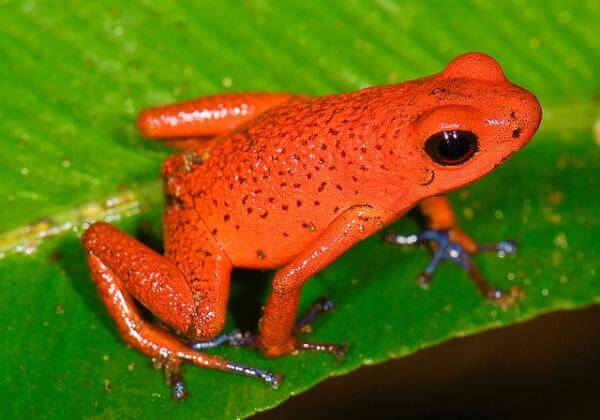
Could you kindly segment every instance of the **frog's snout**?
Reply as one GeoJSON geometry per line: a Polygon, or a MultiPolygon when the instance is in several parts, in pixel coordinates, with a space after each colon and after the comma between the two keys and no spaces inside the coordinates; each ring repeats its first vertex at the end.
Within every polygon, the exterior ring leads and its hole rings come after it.
{"type": "Polygon", "coordinates": [[[521,140],[523,143],[523,147],[534,136],[540,126],[543,115],[541,105],[537,97],[530,92],[523,89],[523,96],[521,97],[520,104],[517,111],[511,111],[511,119],[514,120],[512,134],[512,138],[521,140]]]}

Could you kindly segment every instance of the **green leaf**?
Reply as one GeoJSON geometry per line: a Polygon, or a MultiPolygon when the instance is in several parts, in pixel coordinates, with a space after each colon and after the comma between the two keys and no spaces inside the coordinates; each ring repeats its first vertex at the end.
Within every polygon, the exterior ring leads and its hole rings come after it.
{"type": "MultiPolygon", "coordinates": [[[[599,1],[590,0],[569,4],[560,1],[528,2],[438,1],[434,2],[352,1],[319,2],[235,1],[206,2],[149,0],[138,2],[80,2],[4,1],[0,1],[0,181],[0,282],[0,341],[4,349],[0,362],[0,406],[7,417],[63,417],[66,412],[81,417],[159,416],[220,418],[243,417],[275,405],[329,377],[407,354],[447,339],[522,321],[552,310],[583,307],[600,301],[598,233],[599,227],[598,122],[593,140],[593,124],[600,114],[596,98],[600,87],[599,1]],[[452,196],[466,230],[485,242],[514,236],[521,244],[518,258],[477,257],[483,272],[499,287],[522,286],[527,295],[519,306],[504,311],[483,301],[464,273],[453,266],[444,266],[430,290],[421,290],[414,280],[429,259],[426,251],[385,246],[377,236],[360,244],[306,285],[302,307],[324,293],[338,302],[339,310],[316,321],[312,339],[351,344],[349,356],[342,364],[321,353],[267,360],[251,350],[220,348],[211,353],[286,374],[282,387],[275,391],[251,379],[193,367],[184,369],[191,398],[181,405],[172,402],[161,374],[152,370],[149,360],[123,344],[100,302],[89,277],[77,236],[86,220],[102,218],[115,221],[127,231],[154,245],[159,243],[161,196],[158,168],[170,151],[140,138],[132,123],[142,107],[223,91],[274,90],[321,94],[404,80],[439,71],[454,55],[474,49],[493,54],[502,64],[509,78],[538,94],[546,114],[542,129],[531,145],[484,180],[452,196]]],[[[268,287],[269,274],[235,273],[229,327],[252,328],[268,287]]],[[[402,220],[392,228],[409,233],[418,228],[412,219],[402,220]]]]}

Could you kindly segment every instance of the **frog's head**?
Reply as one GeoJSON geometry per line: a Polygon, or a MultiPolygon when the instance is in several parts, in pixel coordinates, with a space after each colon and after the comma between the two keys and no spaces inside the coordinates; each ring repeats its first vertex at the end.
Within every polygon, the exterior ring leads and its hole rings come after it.
{"type": "Polygon", "coordinates": [[[417,170],[410,171],[414,178],[411,182],[421,186],[418,199],[448,191],[468,184],[487,174],[528,143],[538,129],[542,115],[540,104],[533,94],[507,80],[499,64],[492,57],[479,53],[468,53],[455,58],[441,73],[419,81],[415,85],[415,96],[423,99],[420,109],[415,108],[407,132],[410,153],[406,157],[417,170]]]}

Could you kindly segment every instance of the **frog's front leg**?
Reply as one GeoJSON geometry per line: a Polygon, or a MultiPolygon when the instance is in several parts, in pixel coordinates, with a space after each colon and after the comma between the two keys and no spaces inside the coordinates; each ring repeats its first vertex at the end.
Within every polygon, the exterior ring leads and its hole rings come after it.
{"type": "Polygon", "coordinates": [[[416,243],[428,243],[432,247],[433,255],[431,262],[419,278],[419,282],[425,287],[429,286],[434,272],[442,260],[450,260],[460,265],[467,270],[484,297],[506,307],[512,304],[523,295],[522,290],[515,286],[507,293],[491,286],[484,278],[473,261],[472,255],[482,251],[496,251],[500,256],[516,252],[516,245],[511,241],[502,241],[492,245],[482,245],[477,243],[468,235],[461,230],[457,224],[455,214],[446,196],[428,198],[420,203],[419,207],[426,219],[427,229],[419,234],[406,236],[392,233],[386,237],[386,241],[398,244],[408,245],[416,243]]]}
{"type": "Polygon", "coordinates": [[[195,351],[164,328],[144,320],[136,307],[134,297],[167,325],[181,334],[196,339],[211,338],[219,332],[225,316],[224,312],[228,289],[230,268],[227,258],[215,245],[215,241],[206,240],[211,233],[203,233],[204,225],[195,223],[193,212],[184,212],[170,209],[165,215],[167,257],[162,256],[119,230],[106,223],[97,223],[91,226],[82,237],[92,277],[98,288],[101,297],[109,313],[114,320],[123,339],[164,367],[175,399],[183,399],[186,394],[179,372],[181,362],[188,361],[197,365],[256,377],[274,386],[278,385],[280,376],[263,370],[245,366],[195,351]],[[215,282],[209,275],[218,277],[215,282]]]}
{"type": "Polygon", "coordinates": [[[333,350],[329,347],[316,345],[298,340],[295,336],[295,319],[302,286],[312,276],[327,266],[355,244],[393,221],[399,215],[389,212],[381,211],[368,206],[354,206],[342,214],[327,227],[308,249],[299,254],[292,262],[277,272],[273,281],[272,291],[265,308],[260,324],[260,333],[258,345],[264,355],[271,357],[275,357],[301,350],[333,350]]]}

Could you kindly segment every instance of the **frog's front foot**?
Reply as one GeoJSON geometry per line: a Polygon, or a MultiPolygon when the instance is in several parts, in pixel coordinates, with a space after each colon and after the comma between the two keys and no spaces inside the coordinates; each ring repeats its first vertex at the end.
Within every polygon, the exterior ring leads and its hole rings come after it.
{"type": "MultiPolygon", "coordinates": [[[[191,343],[192,348],[196,350],[202,350],[219,346],[222,344],[227,344],[234,347],[246,347],[259,348],[266,355],[270,357],[276,357],[288,354],[295,354],[301,351],[323,351],[328,352],[340,359],[344,357],[347,349],[347,345],[342,345],[326,343],[314,343],[301,340],[294,337],[286,345],[274,347],[266,346],[261,342],[260,335],[249,333],[243,333],[238,330],[234,330],[209,341],[191,343]]],[[[319,315],[331,311],[336,307],[332,300],[325,298],[321,298],[314,303],[297,323],[294,328],[294,334],[310,333],[312,330],[310,323],[319,315]]]]}
{"type": "Polygon", "coordinates": [[[427,229],[417,234],[409,235],[398,235],[392,232],[385,237],[386,242],[403,245],[424,244],[429,244],[433,253],[432,259],[422,274],[418,278],[420,285],[425,288],[429,287],[434,273],[441,262],[445,260],[451,261],[463,267],[469,274],[472,279],[486,298],[504,307],[510,306],[523,297],[524,291],[516,285],[508,292],[504,292],[490,285],[484,278],[473,261],[473,255],[478,252],[496,252],[500,257],[517,252],[517,247],[514,241],[502,241],[492,245],[481,245],[476,243],[461,231],[427,229]]]}
{"type": "Polygon", "coordinates": [[[317,316],[335,309],[335,303],[331,300],[327,298],[321,298],[315,301],[300,320],[296,324],[294,328],[294,334],[284,345],[270,345],[261,340],[258,335],[256,345],[266,357],[278,357],[289,354],[295,355],[303,351],[327,352],[333,355],[336,359],[340,360],[344,358],[348,347],[348,344],[316,343],[302,340],[297,337],[298,334],[304,334],[312,332],[311,323],[317,316]]]}

